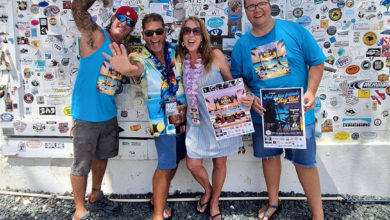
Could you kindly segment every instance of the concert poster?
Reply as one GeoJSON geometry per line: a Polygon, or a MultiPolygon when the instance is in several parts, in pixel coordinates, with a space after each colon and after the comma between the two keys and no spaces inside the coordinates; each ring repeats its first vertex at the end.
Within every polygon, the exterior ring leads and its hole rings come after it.
{"type": "Polygon", "coordinates": [[[305,126],[303,103],[303,88],[273,88],[271,89],[260,89],[260,96],[262,105],[266,110],[262,118],[263,124],[263,135],[264,147],[269,148],[285,148],[306,149],[305,126]]]}
{"type": "Polygon", "coordinates": [[[245,95],[245,90],[243,80],[242,78],[232,80],[207,86],[202,88],[203,94],[206,104],[211,122],[214,129],[216,140],[220,140],[228,138],[242,135],[254,132],[254,129],[249,108],[243,105],[240,105],[239,99],[245,95]]]}

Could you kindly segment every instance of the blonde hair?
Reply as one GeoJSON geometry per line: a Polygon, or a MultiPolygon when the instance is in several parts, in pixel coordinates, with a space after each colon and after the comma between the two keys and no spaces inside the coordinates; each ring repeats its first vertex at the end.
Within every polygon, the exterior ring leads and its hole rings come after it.
{"type": "Polygon", "coordinates": [[[213,60],[212,53],[213,48],[212,48],[210,39],[208,31],[203,21],[197,17],[193,16],[191,16],[183,20],[179,36],[178,45],[176,53],[176,58],[183,62],[184,59],[187,52],[186,48],[183,44],[183,28],[187,22],[191,20],[192,21],[199,24],[201,29],[202,40],[200,44],[200,46],[198,50],[201,55],[206,74],[211,68],[213,60]]]}

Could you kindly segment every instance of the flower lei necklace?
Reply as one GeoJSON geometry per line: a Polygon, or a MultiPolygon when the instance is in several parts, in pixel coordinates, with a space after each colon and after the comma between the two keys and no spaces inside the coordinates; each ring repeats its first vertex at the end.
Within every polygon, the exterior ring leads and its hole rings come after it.
{"type": "Polygon", "coordinates": [[[191,66],[190,55],[186,54],[184,62],[184,81],[186,93],[187,94],[185,95],[189,97],[190,103],[191,120],[194,125],[200,125],[199,116],[198,104],[198,100],[197,95],[198,97],[199,81],[200,78],[203,74],[203,67],[201,55],[198,52],[198,58],[196,59],[196,63],[194,64],[195,68],[196,69],[192,69],[191,66]]]}

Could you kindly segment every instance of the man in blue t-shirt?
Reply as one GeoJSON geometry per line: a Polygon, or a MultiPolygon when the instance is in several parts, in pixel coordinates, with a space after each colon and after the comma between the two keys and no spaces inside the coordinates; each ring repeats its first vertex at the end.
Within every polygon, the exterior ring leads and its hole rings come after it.
{"type": "MultiPolygon", "coordinates": [[[[119,7],[107,28],[103,29],[96,24],[88,12],[95,0],[73,0],[72,5],[72,12],[74,20],[78,29],[81,33],[80,48],[80,65],[76,81],[74,85],[72,100],[71,113],[73,120],[73,149],[74,147],[73,162],[70,177],[74,196],[75,208],[74,219],[90,220],[92,218],[85,205],[85,195],[87,183],[87,176],[92,168],[92,191],[88,198],[89,209],[101,209],[107,212],[112,213],[120,211],[120,206],[116,203],[106,198],[101,190],[101,186],[107,164],[109,158],[115,157],[118,153],[119,140],[118,135],[117,110],[115,104],[115,96],[121,80],[122,76],[119,72],[113,70],[111,64],[103,56],[103,52],[110,53],[109,43],[114,42],[119,43],[129,35],[137,21],[138,16],[134,9],[128,6],[123,6],[119,7]]],[[[113,1],[104,1],[110,5],[113,1]]]]}
{"type": "MultiPolygon", "coordinates": [[[[253,136],[254,156],[262,159],[263,169],[268,191],[269,203],[260,209],[258,215],[262,219],[268,219],[278,211],[278,198],[281,170],[281,161],[280,156],[284,150],[280,148],[264,148],[262,126],[262,117],[266,109],[261,106],[260,95],[260,88],[277,88],[302,87],[304,91],[303,99],[304,103],[306,132],[306,149],[285,149],[285,158],[291,161],[295,166],[299,179],[306,194],[312,213],[313,219],[324,219],[321,197],[320,182],[315,158],[316,148],[314,129],[315,118],[313,109],[315,105],[315,95],[323,73],[325,57],[312,35],[299,24],[271,18],[271,6],[268,0],[245,0],[244,4],[247,17],[253,26],[236,44],[232,52],[231,71],[234,78],[243,77],[249,90],[256,96],[251,110],[255,128],[253,136]]],[[[267,117],[266,121],[273,120],[267,117]]]]}

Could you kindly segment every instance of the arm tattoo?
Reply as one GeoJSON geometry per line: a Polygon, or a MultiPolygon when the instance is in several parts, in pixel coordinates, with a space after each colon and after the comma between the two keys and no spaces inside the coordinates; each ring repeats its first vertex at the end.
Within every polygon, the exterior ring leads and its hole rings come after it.
{"type": "Polygon", "coordinates": [[[73,0],[72,5],[72,12],[76,25],[80,32],[93,32],[98,29],[98,27],[96,23],[92,21],[92,18],[88,10],[95,1],[96,0],[73,0]]]}

